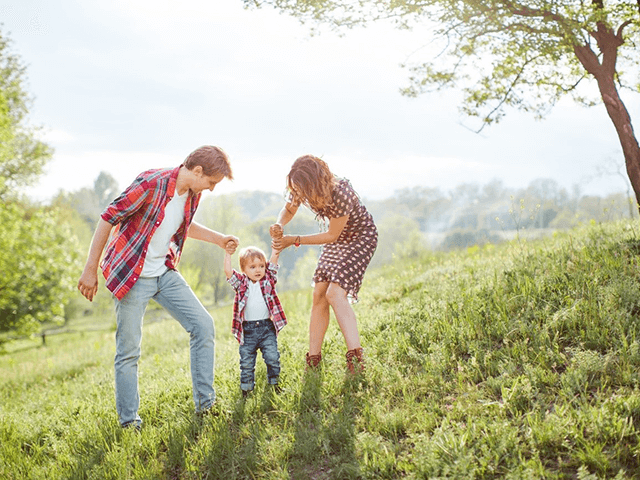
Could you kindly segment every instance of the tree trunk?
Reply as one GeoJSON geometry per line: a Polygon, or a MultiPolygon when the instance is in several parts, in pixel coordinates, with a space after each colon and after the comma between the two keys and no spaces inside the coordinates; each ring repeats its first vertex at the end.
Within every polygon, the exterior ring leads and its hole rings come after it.
{"type": "Polygon", "coordinates": [[[601,59],[594,53],[589,44],[574,46],[574,51],[578,59],[586,70],[596,79],[600,93],[609,116],[613,123],[619,138],[625,160],[626,168],[636,199],[636,206],[640,211],[640,147],[634,133],[629,114],[619,95],[615,82],[618,49],[624,42],[622,33],[625,23],[619,28],[617,33],[610,27],[603,23],[598,23],[596,31],[590,32],[595,39],[602,54],[601,59]]]}
{"type": "Polygon", "coordinates": [[[625,106],[621,100],[613,79],[605,78],[596,78],[603,101],[607,110],[607,112],[613,123],[619,138],[625,160],[626,168],[636,199],[636,205],[640,210],[640,146],[634,132],[629,114],[625,106]]]}

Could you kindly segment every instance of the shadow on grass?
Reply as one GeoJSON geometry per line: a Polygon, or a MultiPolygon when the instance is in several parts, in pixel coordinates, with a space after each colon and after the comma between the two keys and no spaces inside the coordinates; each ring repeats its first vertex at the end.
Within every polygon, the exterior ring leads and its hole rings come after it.
{"type": "Polygon", "coordinates": [[[356,432],[355,425],[356,417],[361,409],[363,396],[356,394],[363,384],[363,378],[347,374],[336,399],[341,399],[341,405],[322,399],[323,374],[322,369],[306,371],[295,420],[295,439],[290,457],[291,464],[289,471],[291,478],[312,478],[316,480],[361,478],[362,476],[356,452],[356,432]]]}

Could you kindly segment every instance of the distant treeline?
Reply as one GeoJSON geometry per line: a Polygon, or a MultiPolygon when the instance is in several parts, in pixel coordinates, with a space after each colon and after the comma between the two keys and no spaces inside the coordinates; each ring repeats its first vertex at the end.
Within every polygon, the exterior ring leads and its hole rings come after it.
{"type": "MultiPolygon", "coordinates": [[[[594,220],[598,222],[636,216],[636,208],[627,194],[620,193],[603,197],[581,195],[577,187],[570,194],[553,180],[537,179],[524,189],[509,189],[497,180],[484,185],[464,184],[446,192],[438,188],[421,187],[399,190],[391,197],[383,200],[362,199],[374,217],[379,228],[379,245],[372,262],[374,267],[405,257],[415,257],[429,250],[443,250],[500,242],[518,235],[533,236],[594,220]]],[[[195,220],[215,230],[239,236],[242,246],[255,245],[270,253],[269,225],[274,222],[284,202],[284,195],[270,192],[245,191],[233,194],[204,196],[195,220]]],[[[222,269],[223,251],[207,243],[190,240],[186,244],[179,269],[199,296],[211,304],[230,302],[233,292],[227,283],[222,269]]],[[[73,192],[61,192],[51,203],[67,211],[68,221],[73,223],[84,257],[89,245],[93,229],[103,208],[121,189],[110,175],[102,172],[92,187],[73,192]]],[[[320,247],[288,248],[281,254],[279,288],[283,290],[309,287],[320,247]]],[[[285,230],[301,234],[318,232],[324,228],[324,223],[303,207],[285,230]]],[[[103,287],[102,294],[90,308],[112,308],[103,287]]],[[[68,308],[76,315],[88,306],[78,297],[68,308]]],[[[237,261],[234,255],[234,267],[238,270],[237,261]]]]}

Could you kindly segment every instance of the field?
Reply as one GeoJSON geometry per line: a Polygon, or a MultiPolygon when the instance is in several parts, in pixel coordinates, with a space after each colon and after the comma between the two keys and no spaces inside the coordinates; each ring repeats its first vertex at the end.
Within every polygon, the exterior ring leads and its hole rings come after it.
{"type": "Polygon", "coordinates": [[[368,273],[356,309],[368,361],[363,379],[345,374],[344,343],[333,320],[324,347],[325,364],[319,372],[304,372],[304,354],[306,350],[310,291],[285,292],[280,296],[290,322],[280,335],[283,393],[275,394],[265,386],[265,367],[259,358],[256,391],[244,402],[239,392],[237,343],[230,334],[231,307],[211,309],[216,323],[216,387],[222,412],[219,416],[195,417],[192,406],[187,334],[172,320],[147,323],[144,332],[140,380],[142,432],[119,429],[116,419],[113,390],[114,334],[108,319],[83,318],[85,324],[106,324],[105,330],[47,337],[46,347],[36,340],[0,355],[0,479],[297,479],[546,478],[555,479],[640,478],[640,227],[634,222],[593,224],[545,239],[530,242],[518,237],[507,244],[410,259],[399,258],[390,266],[368,273]]]}

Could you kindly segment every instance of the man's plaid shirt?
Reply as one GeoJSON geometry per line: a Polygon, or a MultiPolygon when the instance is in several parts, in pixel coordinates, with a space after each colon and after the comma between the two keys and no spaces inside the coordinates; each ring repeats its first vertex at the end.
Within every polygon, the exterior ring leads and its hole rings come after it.
{"type": "MultiPolygon", "coordinates": [[[[277,336],[279,332],[287,323],[284,311],[278,298],[275,287],[277,280],[277,274],[279,266],[269,262],[263,278],[259,282],[264,300],[269,310],[271,319],[274,324],[277,336]]],[[[251,280],[245,275],[233,270],[232,275],[227,282],[233,287],[236,292],[234,300],[232,327],[232,333],[236,338],[240,344],[244,344],[244,338],[242,324],[244,317],[244,309],[246,305],[247,297],[248,284],[251,280]]]]}
{"type": "MultiPolygon", "coordinates": [[[[100,217],[114,226],[101,265],[108,289],[119,299],[123,298],[137,281],[142,270],[149,243],[155,231],[164,219],[165,207],[174,195],[178,174],[180,167],[174,168],[149,170],[140,174],[133,183],[104,210],[100,217]]],[[[172,238],[165,263],[168,268],[174,269],[178,263],[187,232],[197,208],[201,194],[189,193],[185,206],[185,217],[182,224],[172,238]]]]}

